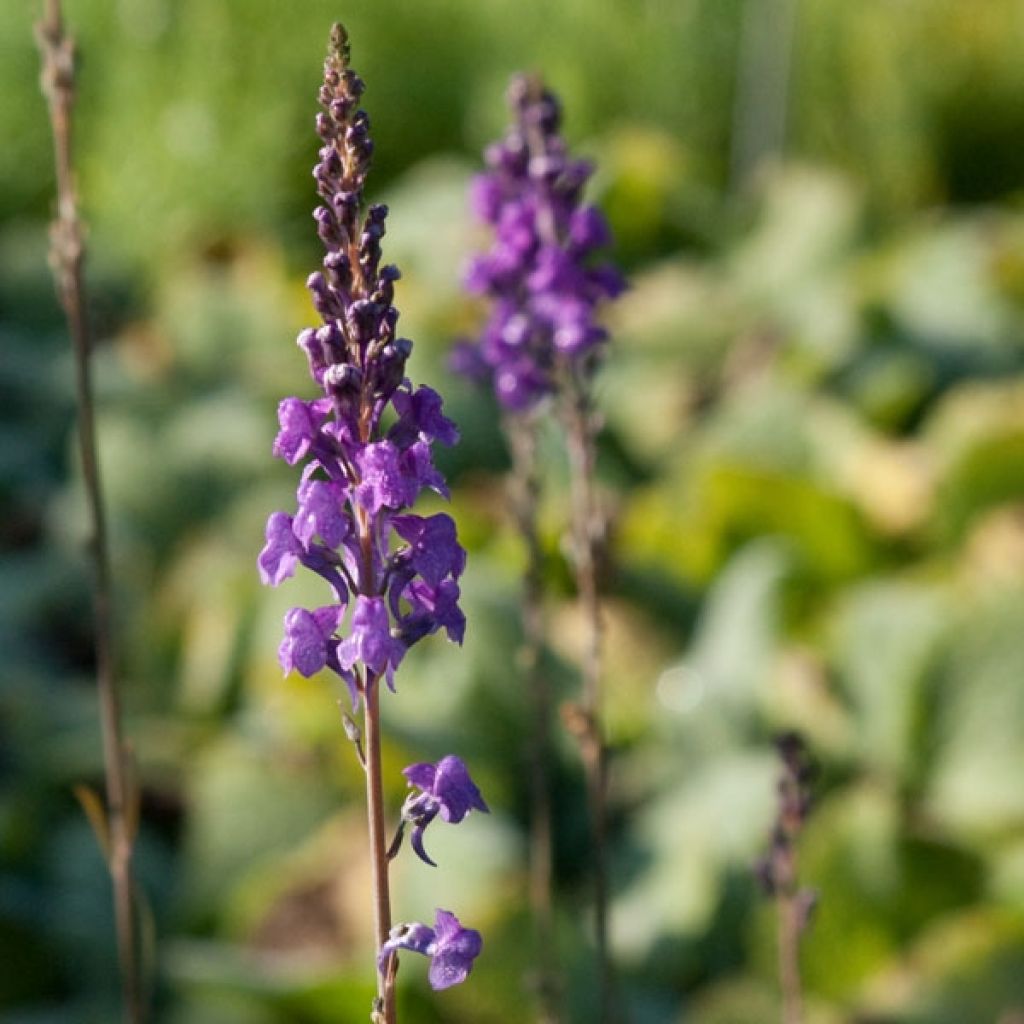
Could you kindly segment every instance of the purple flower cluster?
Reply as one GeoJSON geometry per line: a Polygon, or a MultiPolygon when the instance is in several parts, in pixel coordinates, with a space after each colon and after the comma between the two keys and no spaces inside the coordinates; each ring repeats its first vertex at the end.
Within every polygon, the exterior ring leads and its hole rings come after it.
{"type": "Polygon", "coordinates": [[[297,607],[287,613],[279,656],[284,669],[310,676],[327,667],[345,681],[356,706],[362,691],[383,676],[393,688],[393,674],[408,648],[424,637],[443,629],[451,640],[461,643],[465,628],[458,581],[466,562],[452,519],[443,513],[423,518],[408,511],[425,488],[448,497],[446,482],[432,462],[432,442],[450,445],[459,440],[455,425],[444,415],[440,396],[428,387],[412,387],[404,371],[413,344],[395,333],[399,314],[392,301],[398,268],[381,264],[381,245],[388,210],[378,203],[363,211],[363,190],[372,152],[368,116],[356,107],[365,86],[340,54],[327,59],[316,129],[323,143],[314,173],[322,203],[313,214],[326,251],[322,265],[306,282],[323,325],[303,330],[297,339],[323,395],[310,401],[292,397],[282,400],[278,412],[280,427],[272,451],[291,465],[303,465],[295,513],[275,512],[269,518],[259,566],[264,584],[279,585],[300,563],[326,580],[334,594],[330,605],[312,610],[297,607]]]}
{"type": "Polygon", "coordinates": [[[491,299],[491,312],[478,343],[463,342],[453,350],[453,369],[475,379],[490,381],[501,404],[512,411],[525,411],[555,389],[559,363],[590,369],[606,333],[596,320],[601,301],[619,295],[625,286],[622,276],[611,264],[593,264],[592,254],[612,241],[608,225],[598,208],[581,202],[583,189],[594,168],[589,162],[570,158],[559,132],[561,113],[557,98],[529,76],[516,76],[509,87],[508,98],[514,119],[504,138],[486,149],[487,172],[475,179],[471,194],[474,213],[494,230],[493,246],[470,263],[465,282],[468,290],[491,299]]]}
{"type": "MultiPolygon", "coordinates": [[[[428,387],[414,387],[404,374],[413,343],[396,335],[398,313],[392,301],[398,268],[381,264],[381,245],[388,210],[382,205],[363,206],[363,190],[372,152],[368,116],[356,107],[365,86],[349,66],[345,31],[336,25],[325,69],[316,128],[322,142],[314,175],[322,202],[313,214],[325,251],[322,267],[306,281],[322,325],[302,331],[297,340],[322,395],[308,401],[293,396],[280,402],[273,454],[302,469],[294,515],[279,510],[270,515],[258,564],[263,583],[277,587],[301,565],[325,579],[333,595],[329,604],[313,609],[294,607],[285,616],[279,660],[286,673],[296,670],[306,678],[328,668],[346,683],[355,709],[364,701],[367,717],[381,677],[394,689],[393,675],[410,646],[442,629],[452,641],[462,643],[465,627],[458,582],[467,562],[452,519],[443,513],[424,517],[409,511],[425,488],[448,498],[448,487],[432,460],[432,442],[451,445],[459,439],[455,425],[444,415],[440,396],[428,387]]],[[[379,949],[379,970],[393,982],[393,956],[400,947],[432,957],[430,981],[438,990],[464,981],[483,943],[478,932],[463,928],[453,914],[439,910],[434,928],[418,924],[400,926],[379,949]]],[[[402,817],[415,825],[413,845],[425,860],[421,832],[435,816],[457,823],[472,809],[488,810],[461,759],[449,755],[436,765],[414,764],[404,773],[421,791],[419,804],[402,817]]],[[[379,778],[379,753],[363,761],[369,777],[379,778]]]]}

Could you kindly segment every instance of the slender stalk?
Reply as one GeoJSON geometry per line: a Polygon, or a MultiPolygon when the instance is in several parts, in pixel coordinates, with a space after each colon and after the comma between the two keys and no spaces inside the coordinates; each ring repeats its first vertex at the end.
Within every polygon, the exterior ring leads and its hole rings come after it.
{"type": "MultiPolygon", "coordinates": [[[[388,939],[391,928],[391,916],[388,845],[384,812],[380,710],[379,702],[381,679],[367,669],[363,688],[366,792],[373,896],[376,951],[380,951],[388,939]]],[[[357,520],[361,558],[359,577],[360,592],[367,596],[375,596],[373,550],[377,527],[375,519],[360,509],[357,520]]],[[[395,981],[398,957],[392,954],[386,972],[377,971],[378,1001],[374,1017],[375,1024],[396,1024],[395,981]]],[[[365,443],[370,437],[370,404],[363,398],[364,412],[360,419],[361,435],[365,443]]]]}
{"type": "Polygon", "coordinates": [[[777,920],[777,949],[779,984],[782,1000],[782,1024],[801,1024],[803,1017],[803,1000],[799,958],[801,941],[817,901],[816,892],[799,884],[798,842],[812,808],[811,780],[816,769],[802,738],[793,731],[778,736],[776,744],[782,763],[782,771],[778,784],[778,810],[768,851],[757,863],[756,874],[765,892],[775,900],[777,920]]]}
{"type": "MultiPolygon", "coordinates": [[[[560,366],[562,411],[566,425],[572,498],[571,531],[577,590],[585,618],[587,638],[582,663],[582,699],[579,712],[568,725],[579,741],[586,776],[591,824],[591,842],[594,930],[599,986],[600,1022],[610,1022],[613,987],[608,942],[606,839],[606,750],[601,723],[601,624],[597,561],[603,530],[593,488],[596,454],[596,429],[580,367],[566,361],[560,366]]],[[[542,203],[538,212],[540,233],[550,244],[558,245],[560,241],[551,208],[542,203]]],[[[533,157],[544,157],[545,142],[536,122],[526,126],[526,140],[533,157]]],[[[536,99],[544,88],[539,78],[530,78],[528,86],[536,99]]]]}
{"type": "Polygon", "coordinates": [[[780,984],[783,1000],[783,1024],[802,1024],[803,1015],[802,1004],[802,987],[799,962],[800,941],[803,928],[802,919],[803,915],[796,894],[790,893],[780,900],[777,917],[778,961],[780,984]]]}
{"type": "Polygon", "coordinates": [[[105,776],[108,865],[111,874],[122,987],[124,1021],[139,1024],[147,1017],[141,977],[133,888],[133,791],[127,779],[127,754],[123,738],[119,689],[114,667],[112,605],[107,534],[97,450],[90,358],[91,335],[84,293],[82,225],[78,214],[73,170],[72,115],[74,99],[74,41],[65,34],[59,0],[48,0],[43,19],[35,26],[42,59],[42,87],[48,103],[55,153],[57,196],[57,215],[51,227],[50,262],[73,342],[80,454],[92,532],[93,594],[97,680],[105,776]]]}
{"type": "Polygon", "coordinates": [[[508,417],[503,426],[512,456],[512,468],[509,485],[514,520],[527,557],[521,594],[521,617],[523,637],[519,652],[519,665],[531,703],[531,726],[528,752],[530,785],[529,892],[534,931],[536,976],[540,1024],[556,1024],[560,1020],[557,972],[557,952],[554,940],[553,917],[552,803],[550,788],[551,739],[551,696],[549,683],[541,664],[544,642],[543,585],[543,557],[538,528],[538,509],[540,486],[537,453],[537,422],[532,416],[508,417]]]}
{"type": "MultiPolygon", "coordinates": [[[[381,762],[381,740],[379,694],[380,681],[368,673],[364,693],[364,729],[366,744],[366,790],[371,859],[376,947],[380,950],[388,938],[391,927],[388,845],[385,825],[381,762]]],[[[392,955],[390,969],[384,973],[378,972],[378,1013],[381,1024],[396,1024],[395,991],[396,957],[392,955]]]]}
{"type": "Polygon", "coordinates": [[[581,712],[575,730],[580,743],[586,777],[591,823],[591,841],[594,926],[600,997],[600,1021],[609,1022],[612,1016],[613,982],[608,939],[607,822],[607,749],[602,726],[603,694],[602,686],[601,609],[598,573],[598,557],[603,538],[603,525],[594,490],[596,455],[596,422],[579,369],[566,366],[562,396],[570,469],[572,550],[578,594],[584,617],[586,637],[582,665],[582,691],[581,712]]]}

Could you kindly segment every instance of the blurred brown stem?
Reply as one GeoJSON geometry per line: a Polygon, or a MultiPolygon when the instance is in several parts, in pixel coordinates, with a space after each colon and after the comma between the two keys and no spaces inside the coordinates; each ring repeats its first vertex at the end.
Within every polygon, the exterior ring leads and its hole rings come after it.
{"type": "Polygon", "coordinates": [[[130,1024],[140,1024],[147,1018],[141,979],[132,867],[136,794],[128,782],[127,757],[122,731],[119,689],[114,669],[112,603],[107,536],[97,451],[90,359],[92,344],[84,294],[83,265],[84,247],[82,226],[78,215],[72,159],[72,113],[75,95],[73,41],[65,34],[59,0],[48,0],[43,18],[35,26],[42,62],[42,89],[47,100],[54,143],[58,210],[51,226],[50,263],[73,342],[80,453],[90,519],[97,672],[106,790],[107,859],[112,880],[123,999],[123,1018],[130,1024]]]}
{"type": "Polygon", "coordinates": [[[608,936],[607,834],[607,752],[602,723],[602,704],[601,611],[598,572],[598,555],[603,542],[604,527],[595,494],[596,446],[597,424],[580,368],[567,364],[564,374],[561,398],[566,428],[570,473],[573,562],[586,635],[582,669],[582,702],[575,731],[580,743],[586,776],[591,822],[591,843],[594,926],[600,997],[599,1020],[606,1024],[611,1020],[613,988],[608,936]]]}
{"type": "Polygon", "coordinates": [[[529,891],[535,938],[535,968],[539,1001],[539,1024],[555,1024],[559,1021],[558,974],[553,929],[552,805],[550,787],[551,740],[551,697],[549,684],[541,663],[544,641],[543,584],[543,557],[538,528],[538,510],[540,486],[537,452],[537,425],[535,417],[525,416],[508,417],[503,425],[512,456],[512,469],[509,485],[513,517],[527,556],[521,596],[522,643],[519,652],[519,665],[531,703],[532,717],[529,744],[530,802],[529,891]]]}
{"type": "Polygon", "coordinates": [[[799,961],[799,951],[802,928],[802,913],[796,894],[791,893],[780,898],[778,905],[777,925],[778,931],[778,954],[780,985],[783,999],[783,1024],[801,1024],[803,1018],[802,1003],[802,990],[799,961]]]}

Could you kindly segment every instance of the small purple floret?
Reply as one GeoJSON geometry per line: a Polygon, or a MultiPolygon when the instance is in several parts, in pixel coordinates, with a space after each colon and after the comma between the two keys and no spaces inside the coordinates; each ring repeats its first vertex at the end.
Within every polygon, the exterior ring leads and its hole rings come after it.
{"type": "Polygon", "coordinates": [[[307,678],[317,673],[328,664],[335,642],[333,635],[341,623],[345,610],[344,606],[326,606],[311,612],[302,608],[293,608],[285,616],[285,634],[279,649],[279,659],[286,674],[294,669],[307,678]]]}
{"type": "Polygon", "coordinates": [[[276,586],[293,574],[297,561],[303,550],[302,545],[293,533],[293,518],[282,512],[275,512],[269,517],[266,527],[266,544],[259,556],[258,563],[261,579],[265,585],[276,586]]]}
{"type": "Polygon", "coordinates": [[[404,644],[392,637],[390,630],[390,621],[383,599],[357,596],[349,636],[339,643],[337,651],[340,664],[345,669],[350,669],[358,662],[362,662],[371,672],[378,676],[386,674],[389,685],[393,688],[393,672],[403,657],[406,649],[404,644]]]}
{"type": "Polygon", "coordinates": [[[448,823],[459,824],[473,809],[486,813],[490,812],[463,761],[455,755],[448,755],[436,763],[416,763],[402,770],[411,787],[420,792],[411,792],[403,805],[402,820],[414,826],[410,842],[419,857],[428,864],[436,866],[423,847],[423,835],[427,826],[438,816],[448,823]]]}
{"type": "Polygon", "coordinates": [[[400,949],[405,949],[431,957],[428,977],[432,988],[438,992],[465,981],[482,949],[482,937],[478,931],[463,927],[455,915],[442,909],[436,909],[434,928],[419,923],[403,924],[393,927],[389,938],[380,951],[378,959],[378,969],[384,974],[390,957],[400,949]]]}
{"type": "Polygon", "coordinates": [[[294,523],[295,536],[308,548],[314,536],[319,535],[328,547],[338,548],[351,531],[351,522],[346,514],[347,490],[343,485],[331,481],[313,480],[300,486],[298,494],[299,504],[294,523]]]}

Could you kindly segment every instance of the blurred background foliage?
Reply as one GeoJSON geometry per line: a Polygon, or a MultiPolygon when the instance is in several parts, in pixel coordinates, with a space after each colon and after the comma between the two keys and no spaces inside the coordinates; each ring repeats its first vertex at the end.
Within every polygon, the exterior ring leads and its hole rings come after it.
{"type": "MultiPolygon", "coordinates": [[[[482,145],[504,127],[503,86],[513,69],[541,69],[564,99],[570,141],[600,162],[593,193],[609,212],[633,287],[610,316],[615,341],[597,388],[606,420],[600,475],[613,524],[607,624],[609,725],[614,744],[614,934],[623,990],[633,1024],[760,1024],[777,1018],[773,917],[750,876],[774,815],[772,733],[800,728],[823,766],[802,865],[821,902],[804,954],[810,1024],[1014,1024],[1024,1016],[1024,12],[1018,0],[518,0],[284,4],[270,0],[78,0],[66,6],[83,54],[79,143],[95,319],[102,451],[116,560],[120,658],[145,797],[139,862],[158,937],[160,1024],[307,1024],[364,1020],[372,986],[360,778],[325,680],[281,679],[275,652],[283,609],[320,596],[312,580],[265,591],[253,568],[268,510],[290,506],[294,473],[268,457],[279,397],[310,390],[292,337],[313,315],[302,282],[318,256],[311,220],[314,95],[329,21],[347,21],[378,143],[373,189],[394,208],[386,254],[404,269],[399,295],[415,378],[445,391],[465,441],[444,459],[469,560],[465,649],[436,641],[416,649],[386,710],[390,802],[400,803],[399,766],[456,748],[469,760],[494,811],[432,841],[439,869],[398,861],[396,912],[408,920],[449,904],[487,936],[472,983],[436,998],[411,957],[401,976],[406,1020],[513,1024],[532,1019],[525,897],[525,703],[513,668],[519,552],[505,517],[502,447],[491,403],[446,373],[446,349],[479,320],[458,289],[458,266],[481,239],[465,213],[464,190],[482,145]]],[[[7,1024],[97,1024],[114,1019],[112,926],[105,869],[70,787],[101,780],[68,345],[45,265],[52,162],[31,37],[32,3],[0,4],[0,644],[0,1018],[7,1024]]],[[[556,788],[560,942],[572,1020],[588,1020],[592,983],[584,917],[587,852],[580,773],[570,742],[561,740],[556,788]]],[[[555,430],[544,439],[551,679],[571,697],[579,632],[563,548],[565,458],[555,430]]]]}

